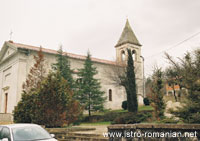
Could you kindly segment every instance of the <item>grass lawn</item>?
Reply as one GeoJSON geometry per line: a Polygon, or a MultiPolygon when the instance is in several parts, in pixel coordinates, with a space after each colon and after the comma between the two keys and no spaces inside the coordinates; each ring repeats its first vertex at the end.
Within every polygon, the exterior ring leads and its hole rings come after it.
{"type": "MultiPolygon", "coordinates": [[[[128,110],[119,109],[117,110],[107,110],[103,112],[97,112],[91,114],[93,115],[103,115],[109,112],[113,112],[120,113],[128,112],[128,110]]],[[[144,106],[139,106],[138,109],[138,111],[149,111],[153,110],[153,107],[152,106],[148,106],[142,105],[144,106]]]]}
{"type": "Polygon", "coordinates": [[[138,111],[149,111],[153,110],[153,107],[151,106],[139,106],[138,111]]]}
{"type": "MultiPolygon", "coordinates": [[[[149,111],[153,110],[153,107],[151,106],[147,106],[143,105],[145,106],[140,106],[138,107],[138,111],[149,111]]],[[[112,110],[112,112],[118,112],[123,113],[124,112],[128,112],[128,110],[118,109],[120,110],[112,110]]]]}
{"type": "MultiPolygon", "coordinates": [[[[111,121],[112,121],[117,117],[115,116],[123,115],[123,114],[128,112],[128,110],[119,109],[117,110],[104,110],[106,111],[92,113],[92,116],[90,120],[88,120],[88,114],[85,114],[84,117],[86,120],[83,121],[79,124],[82,126],[94,126],[107,125],[105,126],[111,125],[111,121]]],[[[138,109],[138,111],[152,111],[153,109],[153,107],[149,106],[139,106],[138,109]]]]}

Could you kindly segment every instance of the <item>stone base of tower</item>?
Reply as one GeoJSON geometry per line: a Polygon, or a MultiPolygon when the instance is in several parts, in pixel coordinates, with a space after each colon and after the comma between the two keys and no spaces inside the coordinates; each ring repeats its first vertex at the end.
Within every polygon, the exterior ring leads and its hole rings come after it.
{"type": "Polygon", "coordinates": [[[138,105],[144,105],[143,100],[143,98],[140,93],[138,96],[138,105]]]}

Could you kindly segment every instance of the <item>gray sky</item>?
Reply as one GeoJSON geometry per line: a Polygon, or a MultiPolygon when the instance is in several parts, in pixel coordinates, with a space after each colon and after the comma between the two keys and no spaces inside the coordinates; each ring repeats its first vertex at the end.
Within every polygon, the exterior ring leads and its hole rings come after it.
{"type": "Polygon", "coordinates": [[[185,52],[199,47],[200,43],[200,36],[199,34],[191,39],[173,48],[173,46],[199,32],[200,32],[200,0],[0,0],[0,43],[1,45],[10,38],[9,34],[12,29],[13,33],[12,40],[15,42],[38,46],[42,45],[45,48],[58,49],[59,44],[62,44],[65,51],[78,54],[85,55],[89,49],[93,57],[111,60],[115,59],[115,46],[120,36],[125,25],[127,16],[131,26],[142,46],[142,54],[145,58],[145,71],[147,75],[152,73],[152,67],[156,64],[162,66],[166,66],[166,60],[161,52],[167,50],[167,52],[176,57],[181,57],[185,52]],[[167,49],[172,48],[171,51],[167,49]]]}

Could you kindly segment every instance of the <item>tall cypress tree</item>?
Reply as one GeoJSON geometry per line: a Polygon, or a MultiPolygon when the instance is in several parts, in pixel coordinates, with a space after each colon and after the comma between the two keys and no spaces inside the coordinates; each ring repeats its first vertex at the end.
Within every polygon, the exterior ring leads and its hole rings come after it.
{"type": "Polygon", "coordinates": [[[101,110],[103,109],[103,105],[105,100],[105,97],[103,97],[104,93],[105,92],[101,91],[101,88],[99,80],[94,78],[94,76],[98,73],[96,69],[93,65],[93,63],[91,60],[91,56],[88,52],[84,65],[84,68],[79,70],[78,76],[79,76],[78,89],[78,97],[77,97],[82,105],[85,107],[85,110],[88,110],[89,116],[91,116],[91,111],[96,111],[101,110]]]}
{"type": "Polygon", "coordinates": [[[72,75],[72,70],[70,68],[70,62],[67,55],[65,54],[64,53],[62,49],[62,46],[60,46],[59,50],[56,52],[58,53],[56,57],[57,57],[57,61],[56,63],[52,65],[52,68],[56,71],[60,71],[61,76],[66,80],[67,80],[68,83],[71,89],[75,88],[74,87],[74,81],[72,75]]]}
{"type": "Polygon", "coordinates": [[[138,110],[138,103],[137,99],[136,86],[135,74],[134,69],[134,64],[131,51],[130,49],[126,50],[128,51],[128,58],[126,72],[126,78],[125,87],[127,95],[127,108],[129,112],[137,112],[138,110]]]}

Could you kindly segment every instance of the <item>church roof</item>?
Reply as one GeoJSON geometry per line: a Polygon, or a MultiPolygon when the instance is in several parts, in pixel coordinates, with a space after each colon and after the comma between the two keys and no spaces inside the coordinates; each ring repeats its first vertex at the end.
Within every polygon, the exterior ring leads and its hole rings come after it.
{"type": "MultiPolygon", "coordinates": [[[[28,45],[23,44],[19,43],[14,43],[13,41],[9,42],[11,41],[6,41],[8,42],[4,42],[7,44],[15,47],[19,49],[19,48],[24,49],[32,50],[35,51],[39,51],[39,48],[41,47],[39,47],[28,45]]],[[[91,60],[95,62],[100,63],[112,65],[116,65],[116,63],[117,62],[108,60],[100,59],[92,57],[91,60]]],[[[86,58],[86,56],[82,55],[73,54],[73,53],[64,52],[64,54],[65,54],[71,58],[82,60],[85,60],[86,58]]],[[[42,50],[44,53],[57,54],[57,51],[52,49],[42,48],[42,50]]]]}
{"type": "Polygon", "coordinates": [[[126,24],[124,28],[120,38],[116,46],[114,47],[117,47],[126,43],[129,43],[141,46],[141,45],[137,39],[129,23],[128,19],[127,18],[126,24]]]}

